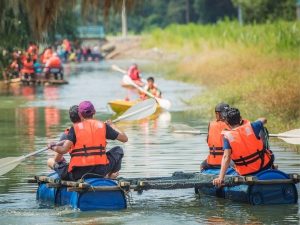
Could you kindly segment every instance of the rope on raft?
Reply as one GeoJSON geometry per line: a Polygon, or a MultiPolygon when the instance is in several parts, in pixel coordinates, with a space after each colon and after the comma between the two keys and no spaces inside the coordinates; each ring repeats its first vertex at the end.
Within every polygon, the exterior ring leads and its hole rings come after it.
{"type": "MultiPolygon", "coordinates": [[[[53,178],[45,176],[35,176],[34,180],[29,180],[29,182],[42,183],[47,183],[47,186],[54,188],[67,187],[68,191],[84,192],[107,191],[122,191],[127,194],[131,190],[141,192],[144,190],[148,190],[152,189],[159,190],[184,189],[189,188],[195,188],[203,186],[213,187],[212,180],[218,176],[198,173],[188,173],[178,172],[180,173],[175,173],[170,177],[163,177],[141,178],[122,178],[118,180],[118,185],[114,186],[93,186],[83,181],[78,182],[61,180],[57,178],[53,178]]],[[[289,179],[258,180],[255,176],[225,176],[224,186],[249,185],[266,185],[279,184],[300,183],[300,174],[289,174],[289,179]]]]}

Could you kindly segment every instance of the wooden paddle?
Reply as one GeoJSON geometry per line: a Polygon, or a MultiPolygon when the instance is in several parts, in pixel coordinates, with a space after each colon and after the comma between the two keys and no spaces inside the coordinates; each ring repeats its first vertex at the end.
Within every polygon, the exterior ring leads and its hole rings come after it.
{"type": "MultiPolygon", "coordinates": [[[[300,129],[295,129],[293,130],[292,130],[277,134],[269,134],[270,137],[276,137],[290,144],[300,145],[300,129]]],[[[203,132],[199,130],[197,130],[187,125],[183,124],[175,124],[177,125],[173,125],[172,132],[174,133],[183,134],[187,134],[200,135],[207,134],[207,132],[203,132]]]]}
{"type": "MultiPolygon", "coordinates": [[[[157,105],[156,101],[153,99],[147,99],[147,100],[140,102],[135,105],[131,107],[123,114],[111,122],[127,121],[138,120],[147,117],[151,115],[156,111],[157,105]]],[[[31,156],[33,156],[42,152],[48,150],[48,147],[41,149],[23,156],[15,157],[11,157],[1,158],[0,161],[0,176],[1,176],[7,173],[12,170],[16,167],[25,159],[31,156]]],[[[65,141],[60,142],[56,143],[56,145],[62,144],[65,141]]]]}

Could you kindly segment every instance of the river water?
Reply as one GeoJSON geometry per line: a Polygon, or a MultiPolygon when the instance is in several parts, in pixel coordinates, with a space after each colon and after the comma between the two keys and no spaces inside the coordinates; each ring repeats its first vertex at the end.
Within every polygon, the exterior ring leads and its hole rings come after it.
{"type": "MultiPolygon", "coordinates": [[[[15,169],[0,178],[0,224],[166,224],[299,224],[300,218],[299,204],[290,205],[252,206],[207,196],[196,197],[193,189],[162,191],[146,191],[141,195],[132,192],[131,203],[126,210],[110,212],[99,211],[93,212],[82,212],[65,207],[46,207],[39,204],[35,199],[36,184],[27,184],[27,179],[36,175],[50,172],[46,165],[46,159],[52,155],[51,150],[27,159],[15,169]]],[[[43,147],[50,141],[56,139],[61,132],[70,125],[68,117],[68,109],[71,105],[76,104],[83,100],[90,100],[95,104],[97,112],[97,118],[104,120],[112,116],[107,106],[107,101],[124,97],[129,93],[120,87],[121,75],[110,70],[110,63],[116,63],[125,66],[129,63],[120,61],[103,63],[88,63],[77,65],[66,65],[66,70],[69,75],[69,85],[59,86],[31,87],[16,84],[8,86],[1,86],[0,103],[0,119],[1,123],[0,132],[0,158],[27,154],[43,147]]],[[[162,114],[155,120],[146,119],[138,122],[119,123],[118,126],[128,134],[129,142],[123,145],[125,152],[121,177],[162,176],[169,176],[175,171],[193,172],[198,171],[200,163],[207,155],[205,136],[176,135],[171,132],[171,125],[175,123],[182,123],[199,128],[205,129],[208,122],[184,113],[188,108],[182,101],[190,98],[201,91],[198,87],[174,81],[169,81],[158,77],[157,82],[160,86],[164,96],[172,101],[173,105],[171,112],[162,114]]],[[[292,146],[285,145],[277,140],[272,140],[272,145],[279,167],[286,172],[293,172],[300,173],[300,154],[292,150],[292,146]]],[[[117,143],[109,143],[110,147],[117,143]]]]}

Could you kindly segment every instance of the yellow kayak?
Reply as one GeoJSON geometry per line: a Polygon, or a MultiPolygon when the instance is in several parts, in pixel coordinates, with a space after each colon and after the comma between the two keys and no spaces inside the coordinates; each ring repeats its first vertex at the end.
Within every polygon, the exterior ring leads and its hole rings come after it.
{"type": "MultiPolygon", "coordinates": [[[[108,102],[108,104],[112,110],[113,111],[117,114],[119,114],[123,113],[127,110],[134,105],[140,101],[138,100],[134,101],[118,100],[115,100],[108,102]]],[[[159,105],[158,104],[155,114],[161,111],[161,109],[159,105]]]]}

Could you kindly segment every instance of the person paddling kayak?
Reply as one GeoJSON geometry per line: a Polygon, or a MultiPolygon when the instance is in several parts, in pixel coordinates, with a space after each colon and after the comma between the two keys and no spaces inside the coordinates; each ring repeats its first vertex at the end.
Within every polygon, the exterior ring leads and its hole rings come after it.
{"type": "MultiPolygon", "coordinates": [[[[154,81],[154,78],[152,77],[148,77],[147,80],[147,84],[144,88],[144,90],[145,90],[150,93],[154,96],[158,98],[161,98],[162,97],[162,93],[161,92],[158,88],[154,81]]],[[[148,96],[144,93],[141,94],[141,99],[146,99],[148,96]]]]}
{"type": "Polygon", "coordinates": [[[117,146],[106,152],[106,147],[107,139],[113,140],[117,140],[121,142],[127,142],[128,140],[127,135],[123,132],[119,131],[109,120],[105,123],[101,121],[93,119],[93,117],[96,111],[92,103],[88,101],[84,101],[79,104],[78,112],[81,122],[75,124],[71,127],[67,136],[67,139],[62,146],[56,146],[51,143],[47,147],[60,154],[70,153],[71,159],[68,166],[67,179],[72,180],[77,180],[82,178],[95,177],[102,177],[115,178],[118,174],[118,172],[121,168],[121,163],[123,156],[123,150],[121,147],[117,146]]]}
{"type": "Polygon", "coordinates": [[[138,85],[142,87],[143,85],[144,87],[144,84],[141,79],[140,72],[138,69],[138,68],[137,64],[134,64],[130,67],[129,68],[127,73],[128,75],[132,80],[133,81],[138,85]]]}
{"type": "Polygon", "coordinates": [[[241,124],[241,118],[239,110],[235,108],[229,108],[224,115],[226,123],[231,130],[227,130],[222,132],[224,136],[224,153],[221,164],[221,168],[220,172],[219,177],[213,180],[213,184],[218,187],[221,187],[224,180],[225,175],[226,171],[229,166],[231,159],[234,163],[236,172],[242,176],[255,174],[261,171],[273,168],[274,156],[268,145],[265,144],[261,135],[264,129],[264,125],[267,121],[267,119],[263,118],[258,119],[257,121],[252,123],[248,122],[241,124]]]}

